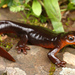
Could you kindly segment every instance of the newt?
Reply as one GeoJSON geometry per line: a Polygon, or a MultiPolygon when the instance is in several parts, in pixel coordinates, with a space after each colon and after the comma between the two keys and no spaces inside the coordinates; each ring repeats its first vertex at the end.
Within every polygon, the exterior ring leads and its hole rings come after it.
{"type": "MultiPolygon", "coordinates": [[[[56,57],[56,55],[61,49],[67,45],[75,45],[75,31],[64,32],[60,33],[55,33],[55,32],[39,26],[37,26],[25,24],[20,23],[12,21],[6,20],[2,21],[0,21],[0,34],[3,33],[15,33],[19,38],[20,36],[20,41],[18,43],[16,47],[17,48],[17,52],[20,53],[21,53],[21,51],[25,54],[27,54],[27,51],[25,50],[30,50],[30,48],[26,45],[28,41],[29,42],[33,45],[35,45],[50,49],[51,49],[49,53],[47,54],[49,58],[52,62],[58,66],[64,67],[66,63],[65,61],[61,61],[60,59],[56,57]]],[[[15,62],[15,59],[8,53],[2,48],[0,46],[0,56],[4,57],[10,60],[15,62]]]]}

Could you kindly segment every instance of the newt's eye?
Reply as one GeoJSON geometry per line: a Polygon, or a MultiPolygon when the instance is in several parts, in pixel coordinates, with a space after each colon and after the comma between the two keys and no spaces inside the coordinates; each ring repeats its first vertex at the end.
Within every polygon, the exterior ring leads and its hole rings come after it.
{"type": "Polygon", "coordinates": [[[75,39],[73,37],[69,37],[70,42],[71,41],[75,39]]]}
{"type": "Polygon", "coordinates": [[[74,40],[74,36],[73,35],[69,35],[68,38],[69,41],[73,41],[74,40]]]}

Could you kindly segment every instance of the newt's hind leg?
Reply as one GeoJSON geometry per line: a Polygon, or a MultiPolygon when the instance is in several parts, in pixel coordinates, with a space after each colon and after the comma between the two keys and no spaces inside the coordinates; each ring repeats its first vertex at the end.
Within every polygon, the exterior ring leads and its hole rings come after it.
{"type": "Polygon", "coordinates": [[[21,38],[16,47],[18,51],[18,53],[21,53],[22,50],[24,54],[27,54],[27,51],[25,50],[29,50],[31,49],[27,46],[26,45],[28,40],[28,36],[26,35],[22,35],[21,38]]]}

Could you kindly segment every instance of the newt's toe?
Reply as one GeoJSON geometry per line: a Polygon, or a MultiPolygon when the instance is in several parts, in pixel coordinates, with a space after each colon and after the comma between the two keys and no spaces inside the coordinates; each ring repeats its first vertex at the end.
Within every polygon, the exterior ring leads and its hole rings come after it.
{"type": "Polygon", "coordinates": [[[60,63],[55,64],[59,67],[65,67],[66,62],[64,61],[60,61],[60,63]]]}
{"type": "Polygon", "coordinates": [[[17,52],[20,54],[22,51],[26,56],[27,52],[26,50],[30,50],[31,49],[27,46],[19,47],[21,46],[16,46],[17,52]]]}

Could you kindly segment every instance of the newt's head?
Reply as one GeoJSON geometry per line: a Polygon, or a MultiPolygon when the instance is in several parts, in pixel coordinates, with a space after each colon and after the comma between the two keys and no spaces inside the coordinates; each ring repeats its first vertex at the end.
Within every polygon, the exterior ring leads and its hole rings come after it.
{"type": "Polygon", "coordinates": [[[67,44],[71,44],[75,45],[75,31],[71,31],[67,33],[66,34],[64,37],[66,45],[67,44]]]}

